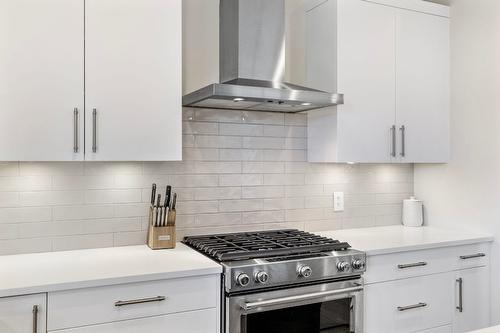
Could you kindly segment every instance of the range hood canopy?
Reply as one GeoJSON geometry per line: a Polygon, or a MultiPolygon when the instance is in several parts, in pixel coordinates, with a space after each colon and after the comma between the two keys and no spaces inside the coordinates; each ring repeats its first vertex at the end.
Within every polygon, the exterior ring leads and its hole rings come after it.
{"type": "Polygon", "coordinates": [[[193,107],[286,112],[301,112],[343,103],[343,95],[324,92],[283,82],[285,67],[285,0],[220,0],[220,83],[215,83],[184,96],[182,105],[193,107]]]}

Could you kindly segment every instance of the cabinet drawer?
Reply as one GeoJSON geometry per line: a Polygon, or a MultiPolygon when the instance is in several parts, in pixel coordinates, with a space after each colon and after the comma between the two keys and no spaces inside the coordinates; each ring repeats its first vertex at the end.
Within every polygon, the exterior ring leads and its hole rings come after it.
{"type": "Polygon", "coordinates": [[[448,248],[436,249],[397,253],[384,255],[370,256],[367,259],[367,271],[364,277],[367,284],[392,280],[401,279],[424,275],[446,272],[454,270],[454,256],[449,247],[448,248]]]}
{"type": "Polygon", "coordinates": [[[365,289],[365,298],[366,302],[365,313],[365,333],[396,333],[415,332],[451,324],[453,312],[453,284],[454,272],[446,273],[369,285],[365,289]]]}
{"type": "Polygon", "coordinates": [[[480,244],[476,244],[458,247],[454,248],[453,258],[454,258],[455,269],[464,269],[485,266],[489,265],[489,255],[490,243],[482,243],[480,244]]]}
{"type": "Polygon", "coordinates": [[[166,332],[187,333],[217,333],[216,319],[218,315],[216,308],[189,312],[179,313],[168,315],[131,320],[98,325],[89,326],[58,331],[58,333],[146,333],[162,333],[166,332]]]}
{"type": "Polygon", "coordinates": [[[220,285],[220,277],[215,275],[180,279],[166,280],[83,289],[68,291],[49,293],[48,298],[48,330],[54,330],[119,321],[138,318],[155,316],[178,312],[210,308],[215,308],[218,302],[220,285]]]}
{"type": "Polygon", "coordinates": [[[367,271],[364,277],[367,284],[406,278],[439,273],[468,268],[485,266],[489,264],[489,243],[479,243],[479,244],[414,251],[396,253],[384,255],[370,256],[367,259],[367,271]]]}

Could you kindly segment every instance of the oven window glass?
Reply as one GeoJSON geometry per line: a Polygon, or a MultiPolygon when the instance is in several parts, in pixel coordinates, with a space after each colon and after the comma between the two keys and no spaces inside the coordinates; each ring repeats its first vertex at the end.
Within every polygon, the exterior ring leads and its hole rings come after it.
{"type": "Polygon", "coordinates": [[[242,321],[242,332],[251,333],[274,333],[278,332],[295,333],[350,333],[351,311],[351,299],[341,299],[317,304],[313,304],[251,314],[245,316],[242,321]]]}

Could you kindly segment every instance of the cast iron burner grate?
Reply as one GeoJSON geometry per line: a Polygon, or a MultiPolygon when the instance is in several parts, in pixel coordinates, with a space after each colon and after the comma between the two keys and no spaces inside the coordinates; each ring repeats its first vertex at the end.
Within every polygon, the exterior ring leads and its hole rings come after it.
{"type": "Polygon", "coordinates": [[[293,229],[271,231],[225,234],[198,236],[189,236],[184,238],[183,243],[219,261],[229,261],[253,259],[257,258],[285,256],[345,250],[351,247],[348,243],[320,236],[310,233],[293,229]]]}

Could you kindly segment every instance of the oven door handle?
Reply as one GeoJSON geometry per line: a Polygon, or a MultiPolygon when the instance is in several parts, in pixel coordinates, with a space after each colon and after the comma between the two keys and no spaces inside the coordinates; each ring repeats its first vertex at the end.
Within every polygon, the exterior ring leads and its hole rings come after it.
{"type": "Polygon", "coordinates": [[[297,295],[279,298],[260,301],[254,302],[243,303],[241,306],[243,310],[247,312],[259,308],[279,305],[293,303],[297,302],[323,298],[336,295],[348,293],[359,292],[363,290],[363,286],[358,286],[336,290],[319,292],[301,295],[297,295]]]}

